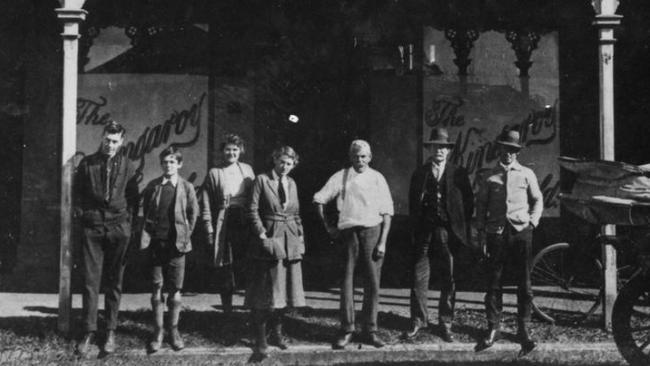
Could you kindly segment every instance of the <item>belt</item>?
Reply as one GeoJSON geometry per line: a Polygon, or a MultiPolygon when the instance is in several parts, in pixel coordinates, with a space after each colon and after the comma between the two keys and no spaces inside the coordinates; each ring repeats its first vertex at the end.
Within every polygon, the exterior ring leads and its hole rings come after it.
{"type": "Polygon", "coordinates": [[[280,222],[292,221],[296,221],[299,217],[298,215],[292,215],[272,214],[262,215],[263,220],[266,220],[280,222]]]}

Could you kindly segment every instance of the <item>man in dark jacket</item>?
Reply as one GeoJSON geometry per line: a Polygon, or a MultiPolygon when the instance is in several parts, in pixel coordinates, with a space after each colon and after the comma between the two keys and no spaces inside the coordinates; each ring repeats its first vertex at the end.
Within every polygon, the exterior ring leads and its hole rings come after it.
{"type": "Polygon", "coordinates": [[[468,232],[473,209],[473,194],[467,171],[463,168],[446,161],[454,142],[450,142],[447,129],[437,128],[432,131],[431,139],[424,144],[430,147],[432,155],[425,165],[416,169],[412,176],[409,192],[409,205],[415,244],[414,277],[413,288],[411,292],[411,310],[412,328],[403,335],[407,338],[413,338],[422,327],[426,327],[428,323],[427,298],[430,276],[431,261],[437,257],[441,263],[440,272],[442,283],[439,305],[439,325],[442,338],[449,343],[453,341],[451,329],[455,299],[454,262],[461,245],[471,245],[468,232]]]}
{"type": "Polygon", "coordinates": [[[133,166],[121,147],[124,141],[125,129],[119,124],[113,121],[105,126],[99,151],[84,158],[79,164],[75,178],[75,198],[76,214],[80,216],[83,229],[82,251],[84,268],[83,306],[84,338],[77,346],[77,352],[82,355],[86,354],[94,341],[97,328],[98,295],[104,270],[106,335],[102,350],[107,353],[115,352],[115,332],[121,295],[125,258],[131,234],[131,218],[137,215],[138,197],[138,188],[133,166]]]}

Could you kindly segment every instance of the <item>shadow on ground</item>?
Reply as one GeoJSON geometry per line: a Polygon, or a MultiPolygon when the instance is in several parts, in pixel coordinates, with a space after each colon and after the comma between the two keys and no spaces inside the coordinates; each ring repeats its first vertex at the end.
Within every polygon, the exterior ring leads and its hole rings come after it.
{"type": "MultiPolygon", "coordinates": [[[[183,311],[179,327],[187,347],[201,347],[219,349],[235,346],[240,347],[250,347],[254,344],[250,331],[249,312],[238,306],[229,316],[219,310],[197,311],[187,309],[183,311]]],[[[72,340],[61,336],[56,332],[56,316],[0,318],[0,342],[8,351],[17,349],[35,352],[49,351],[66,352],[73,349],[74,339],[80,339],[81,309],[74,309],[72,315],[75,320],[75,332],[71,334],[72,340]]],[[[286,317],[284,330],[292,345],[320,344],[329,344],[336,336],[340,325],[337,309],[316,309],[307,307],[290,311],[286,317]]],[[[530,327],[534,337],[541,342],[598,342],[611,340],[610,336],[598,326],[598,319],[590,319],[586,322],[558,321],[555,325],[537,321],[532,322],[530,327]]],[[[117,343],[120,348],[144,350],[153,330],[149,308],[140,310],[120,312],[117,343]]],[[[411,344],[442,343],[438,327],[432,325],[410,340],[402,340],[401,333],[409,328],[410,322],[408,318],[391,312],[379,312],[379,335],[389,344],[411,344]]],[[[475,343],[483,336],[485,320],[483,311],[457,308],[453,331],[458,342],[475,343]]],[[[516,342],[516,317],[512,314],[505,314],[503,322],[503,342],[516,342]]],[[[49,307],[31,307],[25,310],[35,311],[54,316],[58,309],[49,307]]],[[[103,330],[102,315],[100,311],[99,327],[103,330]]],[[[357,311],[357,323],[362,319],[357,311]]],[[[103,337],[100,333],[98,343],[103,337]]]]}

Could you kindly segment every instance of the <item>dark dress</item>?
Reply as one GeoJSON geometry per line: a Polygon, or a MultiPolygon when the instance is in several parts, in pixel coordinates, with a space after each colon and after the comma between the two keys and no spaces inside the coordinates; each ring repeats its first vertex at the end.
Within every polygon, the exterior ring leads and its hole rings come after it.
{"type": "Polygon", "coordinates": [[[243,178],[241,190],[234,196],[230,196],[226,193],[228,184],[226,170],[223,165],[210,169],[203,185],[201,199],[201,217],[207,230],[214,233],[215,242],[211,244],[211,263],[215,267],[214,280],[219,292],[231,293],[235,287],[235,277],[239,282],[243,282],[239,271],[245,266],[241,264],[244,260],[250,232],[245,213],[254,177],[254,173],[250,165],[243,163],[237,163],[243,178]]]}

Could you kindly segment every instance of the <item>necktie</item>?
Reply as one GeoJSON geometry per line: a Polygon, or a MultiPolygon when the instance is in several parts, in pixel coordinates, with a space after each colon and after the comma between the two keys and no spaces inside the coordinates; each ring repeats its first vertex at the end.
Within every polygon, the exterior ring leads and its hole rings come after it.
{"type": "Polygon", "coordinates": [[[439,181],[440,179],[440,173],[439,169],[441,169],[436,165],[434,165],[433,168],[433,175],[436,181],[439,181]]]}
{"type": "Polygon", "coordinates": [[[104,198],[105,202],[109,202],[110,201],[111,193],[111,178],[113,159],[109,157],[106,161],[106,177],[104,194],[104,198]]]}
{"type": "Polygon", "coordinates": [[[282,177],[279,181],[278,186],[278,193],[280,200],[280,201],[283,206],[286,204],[287,200],[286,193],[284,187],[283,181],[282,177]]]}

